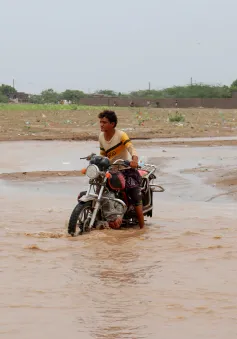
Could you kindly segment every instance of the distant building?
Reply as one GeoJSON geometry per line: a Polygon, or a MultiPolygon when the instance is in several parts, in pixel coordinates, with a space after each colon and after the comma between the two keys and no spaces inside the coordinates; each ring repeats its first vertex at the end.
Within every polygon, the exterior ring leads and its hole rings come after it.
{"type": "Polygon", "coordinates": [[[9,101],[11,102],[18,103],[25,103],[29,102],[29,96],[30,98],[29,94],[22,92],[17,92],[13,94],[12,93],[9,97],[9,101]]]}

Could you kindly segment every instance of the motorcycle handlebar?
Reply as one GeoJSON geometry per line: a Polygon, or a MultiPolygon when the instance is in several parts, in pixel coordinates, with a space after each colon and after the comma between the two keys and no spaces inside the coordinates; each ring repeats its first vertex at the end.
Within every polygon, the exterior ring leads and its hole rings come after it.
{"type": "Polygon", "coordinates": [[[130,167],[130,161],[126,160],[118,159],[120,160],[118,160],[111,164],[111,166],[117,165],[118,166],[123,166],[130,167]],[[120,161],[120,163],[116,163],[119,161],[120,161]]]}
{"type": "MultiPolygon", "coordinates": [[[[121,163],[116,163],[116,162],[110,165],[112,166],[117,165],[118,166],[122,166],[120,165],[127,167],[132,167],[130,165],[130,161],[128,160],[118,160],[116,161],[121,161],[121,163]]],[[[136,168],[140,169],[142,167],[139,166],[136,168]]]]}
{"type": "MultiPolygon", "coordinates": [[[[130,167],[130,161],[128,160],[119,159],[115,161],[115,163],[111,164],[111,166],[118,165],[116,166],[121,166],[121,165],[126,167],[130,167]],[[116,163],[119,161],[120,161],[120,163],[116,163]]],[[[84,160],[85,159],[89,161],[90,161],[92,156],[97,154],[93,153],[85,157],[81,157],[80,159],[82,160],[82,159],[84,160]]],[[[141,168],[139,165],[137,168],[141,168]]]]}
{"type": "Polygon", "coordinates": [[[94,153],[91,154],[85,157],[81,157],[80,159],[82,160],[83,159],[89,160],[88,161],[92,159],[90,158],[94,155],[97,155],[94,153]]]}

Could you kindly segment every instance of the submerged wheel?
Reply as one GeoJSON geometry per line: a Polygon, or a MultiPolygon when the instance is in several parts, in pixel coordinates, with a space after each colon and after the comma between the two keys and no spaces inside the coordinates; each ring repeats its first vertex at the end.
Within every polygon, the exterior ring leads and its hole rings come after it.
{"type": "Polygon", "coordinates": [[[82,233],[84,231],[84,227],[88,227],[89,226],[88,223],[90,217],[92,213],[92,201],[87,201],[89,202],[79,202],[73,210],[69,220],[68,229],[68,233],[73,236],[75,235],[77,227],[77,225],[82,233]]]}

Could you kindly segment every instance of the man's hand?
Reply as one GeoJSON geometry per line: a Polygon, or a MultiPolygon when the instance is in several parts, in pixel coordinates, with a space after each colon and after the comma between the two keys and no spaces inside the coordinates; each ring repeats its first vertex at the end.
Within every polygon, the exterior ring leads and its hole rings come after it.
{"type": "Polygon", "coordinates": [[[132,159],[132,161],[130,163],[130,167],[133,168],[138,168],[138,157],[137,156],[133,156],[132,159]]]}
{"type": "Polygon", "coordinates": [[[134,160],[133,159],[130,163],[130,167],[133,168],[138,168],[138,162],[134,160]]]}

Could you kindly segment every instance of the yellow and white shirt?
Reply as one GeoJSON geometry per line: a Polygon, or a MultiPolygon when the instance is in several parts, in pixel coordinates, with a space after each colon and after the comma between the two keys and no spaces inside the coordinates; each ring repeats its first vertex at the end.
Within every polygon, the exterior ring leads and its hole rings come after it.
{"type": "Polygon", "coordinates": [[[115,129],[115,133],[113,137],[112,137],[110,141],[106,141],[104,137],[104,132],[101,132],[99,136],[100,150],[100,154],[107,157],[113,162],[118,159],[129,160],[131,160],[132,156],[137,156],[137,152],[127,134],[124,132],[120,130],[115,129]]]}

